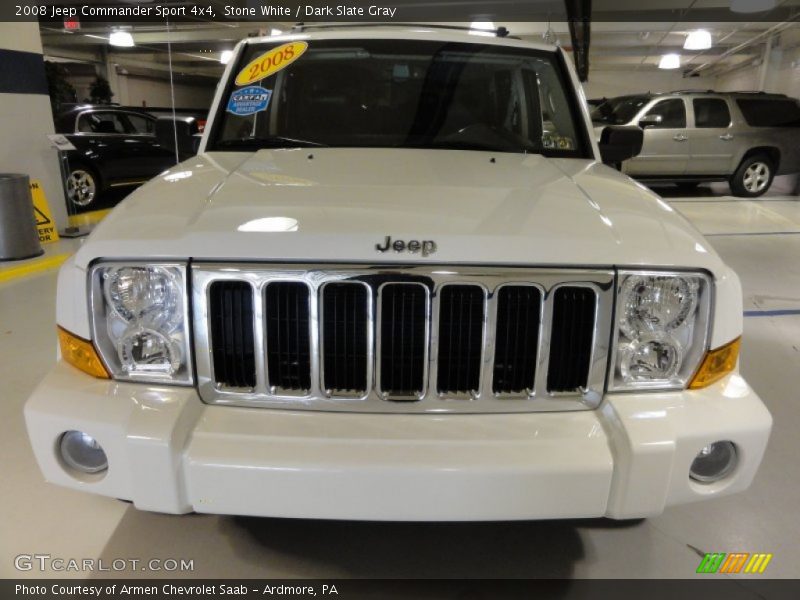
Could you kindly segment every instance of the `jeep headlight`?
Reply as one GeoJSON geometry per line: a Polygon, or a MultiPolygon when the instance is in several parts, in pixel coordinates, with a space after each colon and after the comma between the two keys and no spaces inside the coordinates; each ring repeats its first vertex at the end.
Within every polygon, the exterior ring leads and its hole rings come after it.
{"type": "Polygon", "coordinates": [[[187,313],[186,265],[178,263],[140,264],[117,264],[107,263],[93,267],[91,277],[93,332],[101,356],[115,379],[180,384],[192,384],[187,313]]]}
{"type": "Polygon", "coordinates": [[[711,283],[706,275],[698,273],[620,271],[617,295],[613,371],[608,388],[613,391],[648,389],[672,390],[685,388],[707,350],[711,297],[711,283]]]}

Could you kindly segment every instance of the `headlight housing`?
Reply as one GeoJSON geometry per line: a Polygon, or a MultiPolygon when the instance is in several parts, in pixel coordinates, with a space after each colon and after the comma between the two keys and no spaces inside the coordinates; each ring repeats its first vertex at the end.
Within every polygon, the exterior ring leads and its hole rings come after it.
{"type": "Polygon", "coordinates": [[[712,286],[709,277],[703,273],[699,273],[625,270],[619,272],[616,309],[616,324],[613,345],[612,373],[609,378],[609,391],[684,389],[700,364],[708,345],[712,286]]]}
{"type": "Polygon", "coordinates": [[[185,263],[103,263],[92,267],[90,278],[93,335],[104,362],[115,379],[189,385],[193,383],[189,342],[188,305],[186,285],[187,269],[185,263]]]}

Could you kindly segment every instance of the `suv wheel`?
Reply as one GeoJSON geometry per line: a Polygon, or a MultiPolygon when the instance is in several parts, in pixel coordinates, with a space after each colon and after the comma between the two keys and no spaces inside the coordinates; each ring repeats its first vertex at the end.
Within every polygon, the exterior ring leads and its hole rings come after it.
{"type": "Polygon", "coordinates": [[[774,177],[774,167],[772,162],[766,155],[761,154],[748,157],[742,162],[730,181],[730,185],[733,192],[736,196],[749,197],[755,197],[760,196],[768,190],[774,177]]]}

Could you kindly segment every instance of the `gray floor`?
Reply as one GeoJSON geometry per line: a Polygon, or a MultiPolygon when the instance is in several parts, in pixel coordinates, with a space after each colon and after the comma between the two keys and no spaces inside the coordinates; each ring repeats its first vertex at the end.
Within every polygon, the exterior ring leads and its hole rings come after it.
{"type": "MultiPolygon", "coordinates": [[[[746,317],[741,366],[743,374],[766,402],[775,418],[775,427],[764,463],[750,491],[733,497],[670,509],[664,515],[643,521],[622,524],[604,520],[474,524],[382,524],[218,517],[199,515],[176,517],[139,512],[126,503],[70,491],[42,483],[24,432],[21,406],[40,377],[48,370],[55,356],[54,272],[0,285],[0,375],[4,384],[0,412],[4,434],[0,439],[4,485],[0,486],[0,577],[26,576],[14,569],[13,558],[21,553],[42,553],[57,557],[118,559],[180,558],[194,560],[194,571],[183,576],[201,577],[692,577],[704,551],[774,553],[767,572],[772,577],[799,578],[800,490],[797,461],[800,456],[800,400],[797,393],[800,358],[800,314],[776,316],[764,311],[800,308],[800,199],[774,194],[752,202],[726,196],[726,188],[702,188],[692,197],[664,189],[664,196],[703,232],[727,262],[738,271],[744,283],[746,317]]],[[[75,576],[79,573],[49,573],[75,576]]]]}

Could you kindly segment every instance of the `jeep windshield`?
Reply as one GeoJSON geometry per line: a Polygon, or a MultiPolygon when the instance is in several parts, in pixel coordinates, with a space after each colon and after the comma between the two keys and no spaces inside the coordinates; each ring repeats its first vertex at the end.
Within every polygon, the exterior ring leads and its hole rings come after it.
{"type": "Polygon", "coordinates": [[[598,105],[592,108],[591,113],[591,119],[595,124],[616,125],[626,124],[630,122],[644,105],[652,98],[647,95],[630,95],[606,99],[598,105]]]}
{"type": "Polygon", "coordinates": [[[232,70],[210,134],[209,151],[250,151],[263,148],[339,147],[455,149],[540,154],[570,157],[592,157],[574,95],[568,85],[566,70],[558,54],[522,48],[475,43],[393,39],[311,39],[307,41],[248,44],[232,70]]]}

